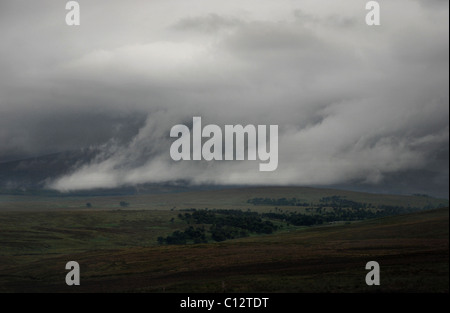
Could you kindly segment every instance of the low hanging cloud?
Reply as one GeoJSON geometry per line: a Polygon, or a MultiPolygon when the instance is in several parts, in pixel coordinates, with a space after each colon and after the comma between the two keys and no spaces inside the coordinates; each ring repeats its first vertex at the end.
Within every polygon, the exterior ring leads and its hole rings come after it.
{"type": "Polygon", "coordinates": [[[155,124],[169,119],[166,112],[159,112],[149,117],[145,125],[129,145],[122,147],[117,147],[106,157],[85,165],[70,175],[58,179],[50,186],[60,190],[113,187],[151,182],[178,180],[186,180],[199,184],[303,184],[326,185],[355,180],[370,184],[382,183],[385,175],[414,168],[421,168],[427,165],[435,150],[448,140],[448,128],[436,134],[410,137],[400,136],[401,128],[383,129],[376,131],[376,120],[355,121],[353,112],[365,106],[372,106],[371,101],[365,103],[358,102],[345,104],[346,110],[340,108],[337,113],[330,113],[323,121],[304,129],[297,129],[291,125],[285,125],[280,133],[279,142],[280,159],[278,168],[275,172],[263,173],[258,171],[257,162],[245,161],[173,161],[169,155],[170,144],[174,139],[167,138],[169,128],[164,132],[154,131],[167,129],[165,122],[160,125],[155,124]]]}
{"type": "MultiPolygon", "coordinates": [[[[3,73],[11,73],[8,79],[2,74],[0,109],[1,159],[30,156],[96,145],[99,152],[97,157],[48,183],[48,187],[60,190],[106,188],[154,182],[185,180],[197,184],[358,185],[379,186],[389,182],[407,183],[414,177],[428,177],[423,185],[448,187],[449,100],[448,95],[448,26],[448,2],[402,1],[382,3],[382,26],[369,28],[364,21],[366,11],[360,1],[335,1],[325,4],[307,0],[295,5],[261,1],[214,3],[198,0],[199,6],[188,13],[181,7],[173,8],[166,3],[128,2],[126,8],[118,1],[108,1],[111,15],[92,18],[100,9],[94,2],[82,6],[85,14],[78,32],[65,28],[41,25],[42,38],[20,43],[37,52],[31,57],[17,48],[24,29],[3,31],[11,44],[1,51],[3,73]],[[168,151],[174,139],[169,136],[171,127],[177,124],[192,125],[192,116],[201,116],[203,124],[230,125],[279,125],[279,163],[275,172],[258,172],[259,161],[173,161],[168,151]],[[142,13],[136,14],[140,12],[152,12],[152,20],[142,13]],[[119,12],[120,18],[109,24],[119,12]]],[[[57,9],[46,11],[35,7],[37,16],[52,15],[57,9]]],[[[423,190],[414,183],[414,191],[423,190]]]]}

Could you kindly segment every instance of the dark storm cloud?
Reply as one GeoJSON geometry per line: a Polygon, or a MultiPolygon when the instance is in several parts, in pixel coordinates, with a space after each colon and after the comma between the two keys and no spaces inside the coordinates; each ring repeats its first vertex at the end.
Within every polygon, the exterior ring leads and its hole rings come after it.
{"type": "Polygon", "coordinates": [[[186,179],[196,183],[342,185],[355,181],[358,186],[409,185],[414,193],[426,185],[448,184],[448,26],[448,3],[434,1],[430,6],[423,2],[399,1],[382,3],[382,26],[373,28],[364,24],[365,10],[360,1],[302,1],[298,3],[267,1],[239,1],[215,2],[199,1],[131,1],[126,3],[115,1],[82,2],[82,25],[76,30],[63,24],[64,10],[50,2],[46,8],[33,4],[29,13],[14,19],[25,2],[7,1],[0,23],[3,41],[1,47],[0,123],[1,159],[11,155],[33,155],[92,145],[104,145],[106,153],[67,176],[52,182],[51,187],[63,190],[186,179]],[[173,162],[168,153],[172,141],[168,136],[171,126],[181,123],[192,123],[192,116],[201,116],[205,124],[279,124],[279,168],[274,172],[260,173],[255,162],[173,162]],[[416,173],[425,173],[426,182],[409,182],[416,173]]]}

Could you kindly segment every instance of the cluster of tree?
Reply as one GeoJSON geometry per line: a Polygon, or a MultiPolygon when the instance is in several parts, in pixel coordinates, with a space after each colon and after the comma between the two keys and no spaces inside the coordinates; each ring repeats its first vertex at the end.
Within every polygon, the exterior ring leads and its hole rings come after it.
{"type": "MultiPolygon", "coordinates": [[[[420,210],[432,209],[433,208],[445,206],[445,204],[433,205],[430,203],[422,207],[412,207],[408,205],[407,207],[386,205],[380,205],[376,206],[369,203],[361,202],[345,199],[345,196],[332,195],[334,196],[323,197],[320,199],[318,204],[308,203],[303,200],[295,198],[280,198],[276,199],[272,198],[253,198],[248,200],[246,202],[254,205],[279,206],[299,206],[316,209],[320,211],[325,207],[330,207],[334,209],[350,209],[354,210],[363,209],[376,209],[384,211],[389,215],[401,213],[405,213],[420,210]]],[[[427,197],[430,197],[426,195],[416,194],[416,196],[427,197]]],[[[368,210],[365,214],[371,214],[368,210]]]]}
{"type": "Polygon", "coordinates": [[[179,214],[178,217],[183,220],[184,220],[189,224],[209,224],[221,227],[229,226],[246,230],[252,233],[272,233],[277,227],[269,221],[264,221],[261,219],[261,215],[256,212],[237,210],[223,210],[225,209],[217,210],[197,210],[193,209],[191,213],[179,214]]]}
{"type": "Polygon", "coordinates": [[[339,221],[352,221],[383,217],[412,212],[416,210],[412,208],[406,208],[398,206],[383,206],[377,210],[373,210],[361,208],[348,209],[340,208],[333,208],[332,211],[325,210],[321,207],[315,209],[315,213],[309,214],[305,214],[293,212],[289,213],[263,213],[262,216],[271,219],[283,221],[296,226],[310,226],[339,221]]]}
{"type": "Polygon", "coordinates": [[[215,213],[206,209],[204,210],[188,209],[190,210],[185,210],[193,213],[178,214],[178,218],[179,218],[185,221],[189,224],[214,224],[214,223],[216,219],[217,218],[215,213]]]}
{"type": "Polygon", "coordinates": [[[280,198],[276,199],[272,198],[254,198],[247,200],[247,203],[250,203],[254,205],[269,205],[290,206],[305,206],[303,207],[311,206],[310,204],[300,199],[293,198],[287,199],[289,198],[280,198]]]}
{"type": "MultiPolygon", "coordinates": [[[[406,207],[402,206],[382,205],[375,206],[370,203],[369,204],[345,199],[344,197],[334,195],[336,196],[324,197],[319,200],[322,205],[335,208],[333,209],[345,208],[358,209],[375,208],[379,211],[384,211],[379,214],[385,214],[382,216],[397,214],[401,213],[401,214],[415,211],[435,208],[441,206],[435,206],[431,204],[428,204],[422,207],[412,207],[409,205],[406,207]]],[[[424,197],[430,197],[425,195],[421,195],[424,197]]]]}
{"type": "Polygon", "coordinates": [[[366,208],[371,206],[371,204],[363,203],[358,202],[346,199],[340,196],[333,196],[320,198],[319,202],[324,204],[326,206],[330,206],[334,208],[350,208],[355,209],[362,208],[366,208]]]}
{"type": "MultiPolygon", "coordinates": [[[[157,238],[160,244],[206,243],[210,237],[214,241],[221,241],[249,236],[251,233],[264,234],[269,234],[278,229],[272,221],[284,222],[296,226],[310,226],[339,221],[352,221],[383,217],[413,212],[421,209],[408,207],[384,205],[380,205],[375,208],[371,204],[361,203],[345,199],[339,196],[323,197],[319,206],[306,208],[307,214],[294,212],[286,213],[276,207],[274,212],[260,214],[256,212],[237,210],[200,210],[194,209],[182,210],[186,212],[178,214],[178,218],[190,225],[200,225],[196,228],[190,226],[183,231],[176,231],[170,236],[157,238]],[[204,225],[208,225],[207,230],[204,225]]],[[[288,199],[283,198],[266,200],[262,198],[255,198],[248,201],[254,204],[270,204],[287,205],[284,203],[298,203],[296,198],[288,199]]]]}
{"type": "Polygon", "coordinates": [[[183,232],[179,231],[175,231],[172,235],[170,235],[165,238],[161,236],[157,238],[159,244],[167,244],[171,245],[178,244],[186,244],[190,242],[195,243],[207,243],[206,234],[204,227],[196,228],[191,226],[187,228],[183,232]]]}
{"type": "Polygon", "coordinates": [[[158,241],[161,244],[185,244],[191,242],[196,243],[207,242],[206,235],[208,232],[213,241],[223,241],[228,239],[232,239],[246,237],[251,233],[264,234],[270,234],[278,228],[271,221],[263,220],[258,212],[247,212],[239,210],[201,210],[191,209],[189,213],[179,214],[178,217],[190,224],[194,224],[211,225],[207,232],[203,225],[201,228],[194,228],[191,226],[183,232],[177,231],[165,238],[159,236],[158,241]]]}

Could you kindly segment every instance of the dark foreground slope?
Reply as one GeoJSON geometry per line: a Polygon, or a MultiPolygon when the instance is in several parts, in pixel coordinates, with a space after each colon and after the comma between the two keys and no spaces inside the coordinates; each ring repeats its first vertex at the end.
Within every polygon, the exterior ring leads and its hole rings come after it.
{"type": "Polygon", "coordinates": [[[0,291],[5,292],[449,292],[449,208],[442,208],[409,214],[341,225],[316,227],[264,236],[258,236],[218,243],[177,246],[127,247],[113,249],[41,256],[32,256],[28,259],[5,255],[0,258],[0,291]],[[69,287],[65,283],[65,263],[71,260],[79,262],[81,269],[81,285],[69,287]],[[375,260],[381,266],[381,286],[366,286],[366,262],[375,260]]]}

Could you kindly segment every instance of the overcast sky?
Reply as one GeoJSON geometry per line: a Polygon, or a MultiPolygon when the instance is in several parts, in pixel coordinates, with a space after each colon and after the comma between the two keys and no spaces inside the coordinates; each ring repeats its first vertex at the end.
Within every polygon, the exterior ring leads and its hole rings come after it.
{"type": "Polygon", "coordinates": [[[102,152],[96,160],[51,183],[49,187],[66,190],[184,179],[197,183],[242,184],[294,184],[298,185],[371,187],[388,192],[390,187],[403,186],[401,192],[426,193],[448,197],[449,173],[449,27],[448,0],[401,0],[381,1],[381,26],[366,26],[365,0],[292,1],[284,0],[151,0],[112,0],[78,1],[81,7],[81,26],[70,27],[65,24],[65,1],[49,1],[0,0],[0,162],[87,147],[101,147],[102,152]],[[240,161],[173,161],[170,157],[170,128],[176,124],[192,122],[192,116],[201,116],[203,124],[279,125],[279,163],[276,172],[258,172],[258,162],[240,161]]]}

